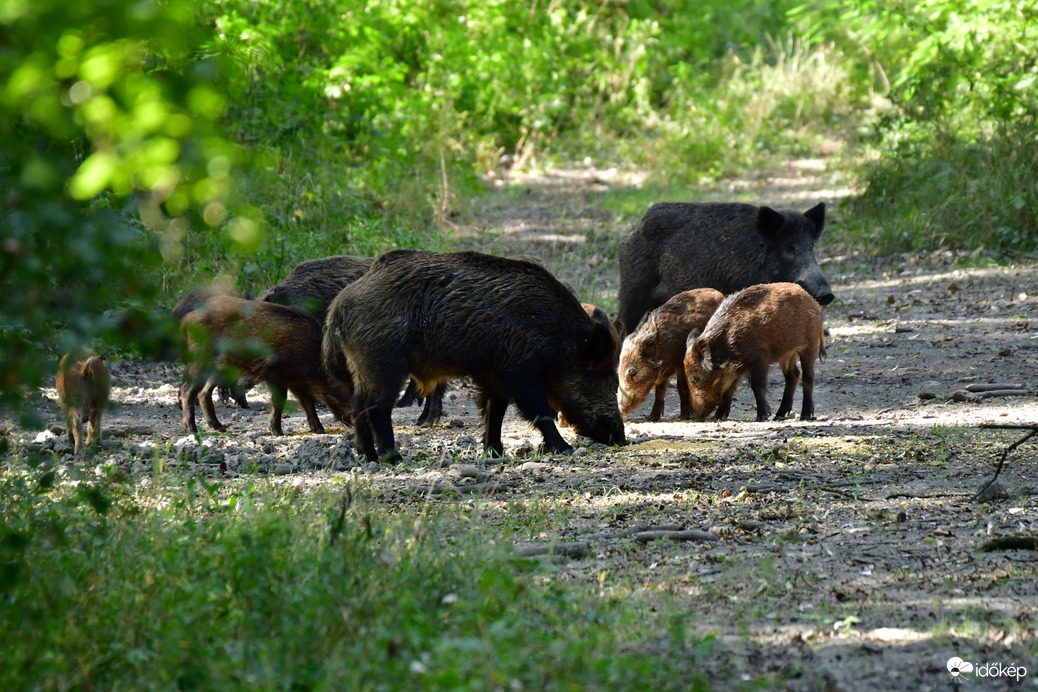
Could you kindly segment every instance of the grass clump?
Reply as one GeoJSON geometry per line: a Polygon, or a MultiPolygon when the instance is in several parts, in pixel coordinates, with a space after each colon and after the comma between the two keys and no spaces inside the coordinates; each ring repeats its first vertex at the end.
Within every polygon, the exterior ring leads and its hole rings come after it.
{"type": "Polygon", "coordinates": [[[103,689],[361,689],[626,688],[637,684],[686,689],[701,685],[696,663],[698,642],[652,635],[660,624],[622,599],[602,599],[587,585],[561,583],[480,531],[480,524],[456,520],[449,508],[442,516],[398,517],[367,506],[362,490],[325,487],[311,495],[266,483],[219,487],[194,478],[182,486],[143,491],[85,479],[73,482],[43,466],[32,472],[7,471],[0,479],[0,549],[0,626],[5,634],[5,664],[0,670],[0,688],[9,689],[88,687],[103,689]]]}

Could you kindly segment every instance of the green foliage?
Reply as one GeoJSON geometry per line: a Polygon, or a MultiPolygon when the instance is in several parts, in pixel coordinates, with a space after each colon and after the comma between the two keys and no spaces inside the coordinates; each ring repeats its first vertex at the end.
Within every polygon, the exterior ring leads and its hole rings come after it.
{"type": "Polygon", "coordinates": [[[807,32],[839,41],[881,82],[895,108],[877,130],[880,160],[865,172],[866,191],[851,210],[860,216],[851,223],[875,252],[944,247],[985,247],[1003,252],[1033,252],[1038,246],[1038,211],[1034,204],[1038,181],[1038,90],[1034,89],[1038,71],[1031,47],[1038,38],[1038,5],[1032,2],[1006,3],[989,0],[973,0],[878,3],[864,0],[857,2],[813,2],[793,12],[807,32]]]}
{"type": "Polygon", "coordinates": [[[271,486],[218,487],[196,479],[181,487],[135,497],[115,484],[79,479],[92,493],[70,492],[70,485],[43,467],[31,473],[5,473],[0,479],[0,626],[5,634],[5,664],[0,671],[0,688],[9,689],[88,687],[103,689],[177,688],[336,689],[489,689],[498,687],[619,689],[635,686],[688,689],[698,681],[696,645],[679,627],[669,645],[650,638],[665,625],[627,601],[601,598],[590,586],[566,586],[489,541],[485,531],[452,514],[398,519],[367,509],[362,492],[344,506],[331,488],[311,498],[271,486]],[[96,507],[98,494],[113,502],[110,507],[96,507]]]}
{"type": "Polygon", "coordinates": [[[5,202],[0,214],[0,265],[6,292],[0,311],[0,405],[16,405],[57,363],[52,348],[62,351],[106,335],[127,350],[156,348],[154,300],[160,279],[161,251],[174,252],[188,227],[229,226],[229,235],[245,245],[255,242],[254,223],[229,219],[230,172],[238,154],[213,130],[212,123],[222,113],[226,99],[219,84],[224,69],[220,60],[196,54],[204,38],[189,3],[110,0],[76,3],[42,0],[4,3],[0,16],[4,48],[0,56],[0,182],[5,202]]]}

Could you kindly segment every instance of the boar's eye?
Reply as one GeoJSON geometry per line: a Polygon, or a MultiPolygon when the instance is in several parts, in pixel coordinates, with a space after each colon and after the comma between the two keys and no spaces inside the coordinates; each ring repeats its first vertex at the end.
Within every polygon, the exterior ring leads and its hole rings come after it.
{"type": "Polygon", "coordinates": [[[626,375],[628,379],[633,379],[637,376],[638,372],[637,368],[632,367],[627,370],[626,375]]]}
{"type": "Polygon", "coordinates": [[[798,254],[798,250],[797,245],[793,243],[788,243],[785,248],[785,254],[790,257],[794,257],[798,254]]]}

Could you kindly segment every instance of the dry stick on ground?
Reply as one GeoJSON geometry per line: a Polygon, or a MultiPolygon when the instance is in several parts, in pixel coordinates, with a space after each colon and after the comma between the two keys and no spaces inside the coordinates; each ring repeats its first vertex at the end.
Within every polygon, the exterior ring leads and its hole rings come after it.
{"type": "Polygon", "coordinates": [[[1005,429],[1026,430],[1030,431],[1022,438],[1013,443],[1008,447],[1004,451],[998,462],[994,476],[970,499],[975,502],[985,491],[995,483],[1010,452],[1027,440],[1038,434],[1038,424],[1002,424],[986,423],[979,426],[984,429],[1005,429]]]}

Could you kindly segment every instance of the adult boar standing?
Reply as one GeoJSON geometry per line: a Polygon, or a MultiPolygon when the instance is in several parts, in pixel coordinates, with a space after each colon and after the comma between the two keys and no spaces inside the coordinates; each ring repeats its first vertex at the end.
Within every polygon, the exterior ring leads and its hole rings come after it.
{"type": "Polygon", "coordinates": [[[613,358],[617,345],[604,314],[599,320],[587,314],[577,299],[548,270],[532,262],[469,252],[446,253],[397,249],[380,256],[367,274],[341,291],[328,311],[322,358],[330,371],[349,372],[354,382],[354,416],[359,450],[372,460],[398,461],[391,416],[397,394],[410,373],[425,393],[442,381],[468,376],[479,388],[478,402],[484,421],[483,445],[487,454],[503,455],[501,428],[508,404],[513,401],[522,415],[539,429],[549,452],[573,452],[554,424],[560,410],[579,433],[606,444],[625,444],[623,425],[616,402],[617,378],[613,358]]]}
{"type": "Polygon", "coordinates": [[[678,293],[695,288],[713,288],[727,295],[752,285],[777,282],[793,282],[801,286],[822,306],[835,298],[816,260],[813,248],[824,227],[825,207],[822,202],[805,212],[736,203],[659,203],[651,206],[640,221],[620,242],[618,256],[620,268],[619,321],[632,333],[644,315],[678,293]]]}

